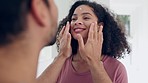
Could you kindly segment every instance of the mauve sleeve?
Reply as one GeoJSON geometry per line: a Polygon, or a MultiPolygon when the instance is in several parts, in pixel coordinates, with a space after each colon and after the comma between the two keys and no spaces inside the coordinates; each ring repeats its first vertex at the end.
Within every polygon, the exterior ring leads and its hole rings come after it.
{"type": "Polygon", "coordinates": [[[116,78],[114,83],[128,83],[128,81],[127,72],[125,67],[121,62],[118,66],[116,73],[116,78]]]}

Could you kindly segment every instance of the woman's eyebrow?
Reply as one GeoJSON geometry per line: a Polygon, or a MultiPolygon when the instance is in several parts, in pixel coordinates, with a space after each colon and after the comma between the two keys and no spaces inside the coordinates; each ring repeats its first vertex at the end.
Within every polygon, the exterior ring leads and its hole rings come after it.
{"type": "Polygon", "coordinates": [[[84,13],[81,14],[84,15],[91,15],[92,17],[92,14],[88,12],[84,12],[84,13]]]}
{"type": "MultiPolygon", "coordinates": [[[[92,14],[88,12],[83,12],[82,15],[91,15],[92,17],[92,14]]],[[[77,14],[73,14],[72,16],[77,16],[77,14]]]]}

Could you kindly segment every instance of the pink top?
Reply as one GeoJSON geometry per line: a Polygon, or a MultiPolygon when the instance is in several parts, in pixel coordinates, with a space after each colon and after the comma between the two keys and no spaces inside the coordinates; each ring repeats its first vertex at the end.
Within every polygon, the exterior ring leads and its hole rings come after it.
{"type": "MultiPolygon", "coordinates": [[[[93,83],[91,75],[91,72],[90,71],[82,73],[79,73],[75,71],[72,65],[72,58],[68,58],[65,63],[65,64],[62,69],[58,79],[57,82],[58,83],[93,83]]],[[[110,56],[105,56],[102,60],[104,67],[106,71],[111,79],[113,83],[128,83],[127,75],[126,70],[123,64],[116,59],[114,58],[108,57],[110,56]]]]}

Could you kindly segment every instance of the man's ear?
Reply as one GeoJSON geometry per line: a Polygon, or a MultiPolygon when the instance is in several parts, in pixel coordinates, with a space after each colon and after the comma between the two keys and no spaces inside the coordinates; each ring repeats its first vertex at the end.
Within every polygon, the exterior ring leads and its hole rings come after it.
{"type": "Polygon", "coordinates": [[[47,9],[44,2],[42,1],[44,0],[32,0],[31,9],[32,14],[37,23],[41,26],[45,26],[46,25],[46,21],[47,17],[45,16],[47,15],[46,12],[47,14],[47,9]]]}

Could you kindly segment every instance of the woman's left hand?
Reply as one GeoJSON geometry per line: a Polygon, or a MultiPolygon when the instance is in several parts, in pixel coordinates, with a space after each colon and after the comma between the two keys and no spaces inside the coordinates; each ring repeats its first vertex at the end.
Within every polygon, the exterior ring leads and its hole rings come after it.
{"type": "Polygon", "coordinates": [[[103,38],[103,34],[102,30],[103,28],[102,24],[100,27],[99,25],[99,31],[98,28],[97,21],[96,23],[92,23],[89,30],[88,37],[86,44],[84,44],[82,36],[79,34],[78,33],[77,38],[79,45],[79,50],[81,58],[86,61],[89,65],[91,65],[90,62],[93,61],[94,63],[94,61],[96,62],[101,61],[102,48],[103,38]]]}

